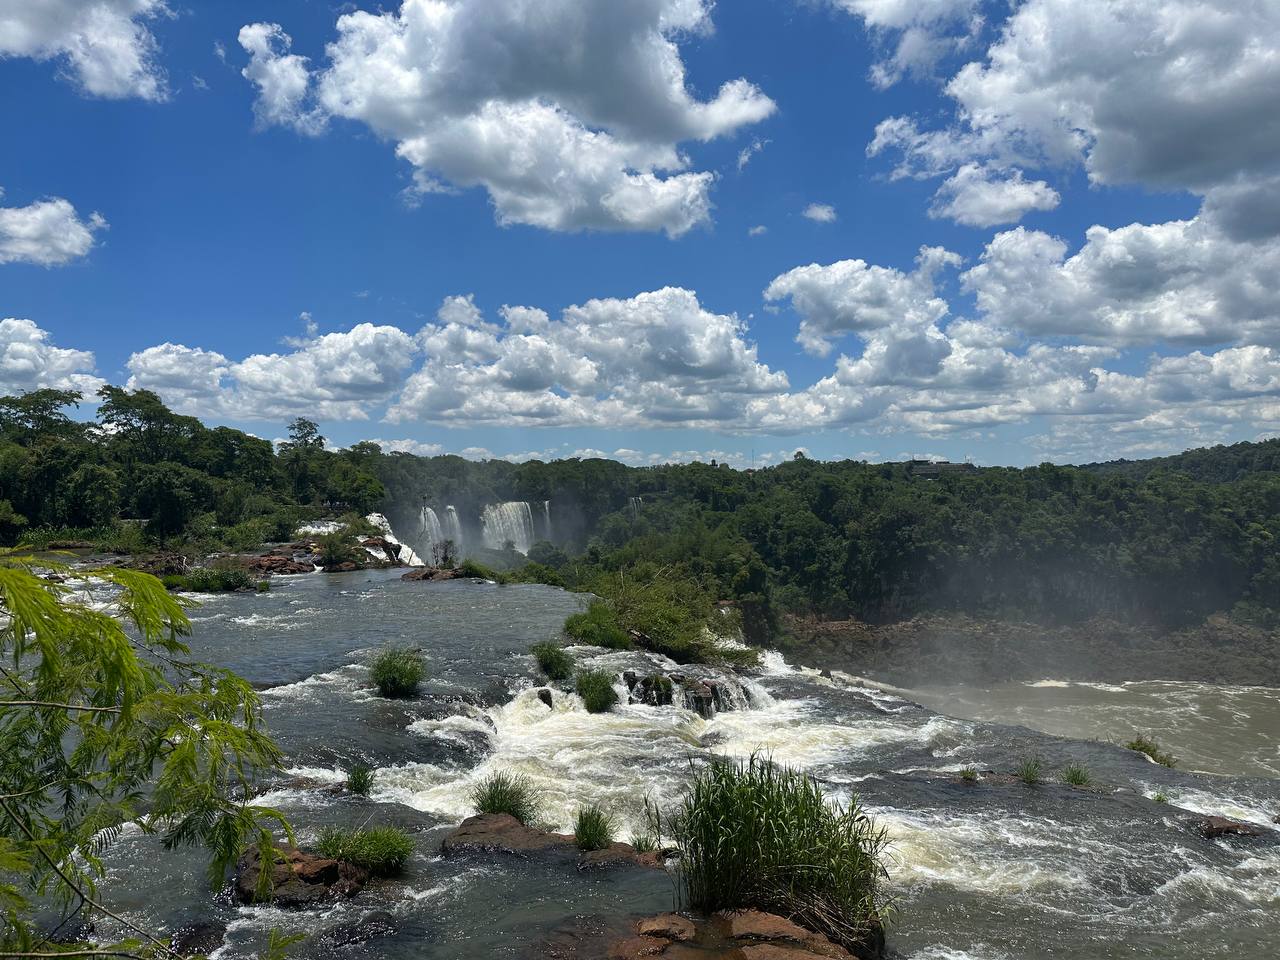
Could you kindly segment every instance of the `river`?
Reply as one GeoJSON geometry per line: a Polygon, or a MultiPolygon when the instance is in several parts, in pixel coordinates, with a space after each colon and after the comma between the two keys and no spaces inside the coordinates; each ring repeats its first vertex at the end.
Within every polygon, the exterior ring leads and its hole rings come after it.
{"type": "MultiPolygon", "coordinates": [[[[135,919],[165,929],[204,920],[228,924],[219,960],[253,956],[272,927],[310,935],[294,956],[448,960],[544,957],[541,945],[581,917],[655,913],[672,907],[672,884],[658,872],[627,871],[589,877],[561,866],[496,857],[480,861],[439,857],[439,838],[467,814],[469,786],[496,769],[524,772],[543,788],[548,824],[565,831],[582,802],[606,803],[626,824],[638,824],[646,796],[660,804],[678,797],[692,759],[764,752],[810,771],[842,800],[855,795],[893,834],[889,885],[896,904],[888,941],[901,956],[922,960],[1037,960],[1041,958],[1272,958],[1280,951],[1280,848],[1269,841],[1207,841],[1194,832],[1199,813],[1218,813],[1266,825],[1280,810],[1276,736],[1280,705],[1276,690],[1146,682],[1105,687],[1050,683],[996,688],[901,690],[838,674],[828,678],[769,654],[761,671],[733,680],[735,707],[707,720],[683,708],[624,705],[605,715],[588,715],[574,696],[557,692],[551,709],[538,700],[530,643],[554,637],[581,599],[550,587],[469,582],[407,583],[388,571],[276,578],[268,594],[210,596],[194,614],[193,653],[246,675],[263,693],[267,723],[286,753],[287,775],[263,798],[289,815],[303,845],[328,824],[396,823],[413,832],[418,849],[403,877],[372,885],[351,901],[304,914],[236,905],[201,884],[202,862],[196,853],[157,854],[154,840],[127,831],[110,853],[105,899],[135,919]],[[392,642],[421,647],[430,676],[417,700],[390,702],[371,695],[364,663],[375,650],[392,642]],[[1096,787],[1026,786],[1003,775],[1034,754],[1052,775],[1070,761],[1087,765],[1096,787]],[[339,945],[329,932],[376,909],[395,916],[396,933],[359,945],[339,945]],[[1172,771],[1112,744],[1137,730],[1153,734],[1184,761],[1172,771]],[[369,800],[331,789],[361,762],[377,768],[377,784],[369,800]],[[973,785],[957,777],[965,765],[992,772],[973,785]]],[[[572,648],[579,662],[615,671],[663,665],[650,654],[572,648]]]]}

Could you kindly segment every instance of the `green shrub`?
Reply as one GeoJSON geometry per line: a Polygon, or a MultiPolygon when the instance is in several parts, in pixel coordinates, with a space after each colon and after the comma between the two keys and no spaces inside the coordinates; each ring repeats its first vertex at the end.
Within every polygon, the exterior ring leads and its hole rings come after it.
{"type": "Polygon", "coordinates": [[[848,808],[829,803],[817,781],[805,774],[755,756],[742,763],[717,761],[697,772],[683,802],[667,815],[667,829],[681,857],[680,888],[687,906],[705,912],[754,908],[785,916],[855,951],[884,920],[884,907],[879,884],[885,872],[882,860],[888,841],[886,832],[863,813],[855,800],[848,808]]]}
{"type": "Polygon", "coordinates": [[[401,871],[414,849],[414,843],[406,831],[393,827],[377,827],[348,830],[330,827],[324,830],[316,848],[321,855],[330,859],[346,861],[366,869],[374,876],[389,876],[401,871]]]}
{"type": "Polygon", "coordinates": [[[424,664],[419,653],[408,648],[390,648],[379,653],[370,666],[371,678],[381,696],[391,698],[405,698],[415,695],[425,674],[424,664]]]}
{"type": "Polygon", "coordinates": [[[568,585],[559,572],[552,568],[541,563],[529,562],[505,575],[505,582],[514,583],[534,583],[564,588],[568,585]]]}
{"type": "Polygon", "coordinates": [[[575,822],[574,833],[575,844],[582,851],[592,851],[605,849],[613,843],[616,826],[613,817],[595,804],[579,809],[575,822]]]}
{"type": "Polygon", "coordinates": [[[681,663],[716,663],[749,666],[759,663],[759,651],[718,643],[712,629],[723,631],[734,625],[715,609],[715,597],[698,579],[678,576],[654,565],[642,563],[617,573],[602,574],[584,585],[591,592],[608,600],[619,627],[630,637],[629,630],[637,631],[636,643],[681,663]]]}
{"type": "Polygon", "coordinates": [[[587,610],[574,614],[567,618],[564,627],[565,632],[577,643],[616,649],[630,649],[633,645],[631,640],[618,621],[617,615],[607,603],[597,600],[591,602],[587,610]]]}
{"type": "Polygon", "coordinates": [[[1091,775],[1085,766],[1073,763],[1064,767],[1061,777],[1063,782],[1069,785],[1076,786],[1086,786],[1090,784],[1092,780],[1091,775]]]}
{"type": "Polygon", "coordinates": [[[1162,751],[1158,743],[1144,735],[1139,735],[1125,745],[1127,749],[1144,754],[1154,762],[1170,768],[1175,767],[1178,761],[1176,757],[1162,751]]]}
{"type": "Polygon", "coordinates": [[[353,768],[348,775],[347,782],[347,787],[350,792],[357,795],[367,797],[373,788],[376,778],[375,770],[367,766],[360,765],[353,768]]]}
{"type": "Polygon", "coordinates": [[[504,575],[493,569],[470,559],[466,559],[456,567],[461,577],[479,579],[501,583],[505,581],[504,575]]]}
{"type": "Polygon", "coordinates": [[[658,838],[652,833],[648,831],[632,832],[629,842],[635,851],[639,853],[649,853],[658,850],[658,838]]]}
{"type": "Polygon", "coordinates": [[[1162,791],[1157,791],[1152,798],[1154,802],[1162,804],[1168,804],[1168,796],[1162,791]]]}
{"type": "Polygon", "coordinates": [[[614,676],[602,670],[586,670],[578,672],[575,683],[576,692],[581,697],[588,712],[593,713],[607,712],[617,703],[618,697],[613,685],[614,676]]]}
{"type": "Polygon", "coordinates": [[[333,532],[320,535],[316,538],[319,549],[315,562],[324,567],[336,566],[346,562],[354,562],[363,558],[364,553],[346,528],[341,528],[333,532]]]}
{"type": "Polygon", "coordinates": [[[556,644],[551,642],[542,642],[531,646],[530,651],[534,656],[540,669],[552,682],[564,682],[572,676],[574,663],[572,658],[560,647],[556,644]]]}
{"type": "Polygon", "coordinates": [[[1031,786],[1038,785],[1044,783],[1043,768],[1043,761],[1038,757],[1033,756],[1023,759],[1015,769],[1015,776],[1024,783],[1031,786]]]}
{"type": "Polygon", "coordinates": [[[208,593],[217,593],[251,589],[261,592],[269,588],[267,581],[254,578],[244,568],[227,566],[195,568],[184,575],[167,575],[161,578],[166,587],[173,590],[208,593]]]}
{"type": "Polygon", "coordinates": [[[527,825],[536,820],[541,810],[541,800],[531,780],[522,774],[510,774],[499,771],[490,775],[476,785],[471,792],[472,802],[478,814],[508,814],[527,825]]]}
{"type": "Polygon", "coordinates": [[[961,780],[966,783],[976,783],[979,778],[978,771],[973,766],[967,766],[961,769],[960,774],[961,780]]]}

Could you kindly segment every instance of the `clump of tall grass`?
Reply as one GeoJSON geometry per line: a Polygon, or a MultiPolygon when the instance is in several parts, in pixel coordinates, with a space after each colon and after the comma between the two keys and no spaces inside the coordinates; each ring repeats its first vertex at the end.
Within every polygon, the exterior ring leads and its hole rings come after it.
{"type": "Polygon", "coordinates": [[[978,772],[976,768],[972,766],[966,766],[960,770],[960,777],[963,782],[969,784],[978,782],[979,777],[978,772]]]}
{"type": "Polygon", "coordinates": [[[1177,758],[1163,751],[1158,743],[1144,735],[1139,735],[1124,745],[1127,749],[1144,754],[1155,763],[1171,768],[1177,765],[1177,758]]]}
{"type": "Polygon", "coordinates": [[[1015,776],[1025,784],[1032,786],[1044,783],[1043,766],[1042,760],[1036,756],[1025,757],[1014,770],[1015,776]]]}
{"type": "Polygon", "coordinates": [[[613,685],[614,678],[610,673],[600,670],[584,670],[577,674],[575,685],[576,692],[581,697],[588,712],[593,713],[607,712],[617,703],[618,697],[613,685]]]}
{"type": "Polygon", "coordinates": [[[1074,786],[1088,786],[1092,781],[1091,774],[1085,766],[1075,763],[1071,763],[1064,767],[1061,774],[1061,778],[1064,783],[1074,786]]]}
{"type": "Polygon", "coordinates": [[[371,678],[380,695],[389,698],[405,698],[415,695],[425,674],[425,669],[420,653],[406,648],[389,648],[378,654],[370,665],[371,678]]]}
{"type": "Polygon", "coordinates": [[[402,870],[414,848],[414,843],[406,832],[398,828],[388,826],[350,830],[331,827],[324,829],[316,848],[322,856],[351,863],[366,869],[374,876],[389,876],[402,870]]]}
{"type": "Polygon", "coordinates": [[[887,914],[879,883],[886,874],[882,860],[888,841],[886,831],[863,813],[856,800],[846,807],[829,803],[817,781],[805,774],[755,756],[744,762],[717,761],[697,772],[683,802],[667,814],[665,826],[656,816],[655,830],[671,837],[681,857],[679,888],[688,907],[708,912],[752,908],[783,915],[853,950],[877,934],[887,914]]]}
{"type": "Polygon", "coordinates": [[[347,779],[347,789],[354,794],[367,797],[370,793],[374,785],[376,777],[374,770],[368,766],[360,765],[353,768],[349,773],[347,779]]]}
{"type": "Polygon", "coordinates": [[[579,809],[575,820],[574,835],[575,844],[582,851],[592,851],[605,849],[613,843],[616,826],[613,817],[597,805],[590,805],[579,809]]]}
{"type": "Polygon", "coordinates": [[[185,574],[168,574],[161,578],[166,588],[172,590],[211,593],[215,593],[254,590],[264,593],[269,587],[268,581],[253,578],[246,569],[235,567],[202,567],[193,569],[185,574]]]}
{"type": "Polygon", "coordinates": [[[471,792],[472,803],[478,814],[509,814],[527,826],[537,819],[541,808],[541,800],[531,780],[522,774],[510,774],[499,771],[490,775],[476,785],[471,792]]]}
{"type": "Polygon", "coordinates": [[[541,642],[531,646],[530,651],[534,656],[541,671],[553,682],[562,682],[567,680],[572,676],[574,663],[572,658],[563,649],[553,642],[541,642]]]}
{"type": "Polygon", "coordinates": [[[630,649],[633,645],[631,639],[619,623],[618,615],[610,605],[600,600],[593,600],[587,610],[576,613],[567,618],[564,625],[565,632],[577,643],[604,647],[612,649],[630,649]]]}

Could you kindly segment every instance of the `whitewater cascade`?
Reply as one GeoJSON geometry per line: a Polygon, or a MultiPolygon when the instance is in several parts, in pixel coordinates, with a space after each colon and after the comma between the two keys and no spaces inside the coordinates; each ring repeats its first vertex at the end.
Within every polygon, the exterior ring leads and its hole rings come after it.
{"type": "Polygon", "coordinates": [[[483,538],[487,547],[497,550],[502,550],[507,542],[511,542],[519,553],[527,554],[535,539],[535,534],[532,511],[529,503],[521,501],[485,505],[482,515],[483,538]]]}
{"type": "Polygon", "coordinates": [[[445,507],[444,527],[447,537],[453,540],[457,555],[461,558],[465,553],[465,549],[463,531],[457,510],[452,504],[445,507]]]}
{"type": "Polygon", "coordinates": [[[429,563],[435,563],[435,548],[449,538],[445,534],[444,527],[434,509],[424,506],[421,512],[421,519],[420,528],[416,544],[417,550],[429,563]]]}
{"type": "Polygon", "coordinates": [[[400,545],[401,549],[399,555],[401,561],[411,566],[425,566],[424,562],[410,546],[399,541],[393,531],[390,522],[382,513],[371,513],[365,519],[379,529],[384,539],[390,543],[400,545]]]}
{"type": "Polygon", "coordinates": [[[638,496],[633,496],[629,498],[629,506],[633,518],[638,517],[643,503],[642,497],[638,496]]]}
{"type": "Polygon", "coordinates": [[[550,500],[543,500],[543,508],[545,523],[544,535],[542,539],[549,541],[553,541],[550,508],[550,500]]]}

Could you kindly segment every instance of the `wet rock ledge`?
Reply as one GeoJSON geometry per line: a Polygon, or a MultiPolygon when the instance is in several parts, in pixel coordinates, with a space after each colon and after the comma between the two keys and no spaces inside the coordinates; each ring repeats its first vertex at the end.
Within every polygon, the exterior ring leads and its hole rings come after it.
{"type": "Polygon", "coordinates": [[[577,849],[573,836],[548,832],[527,826],[509,814],[480,814],[467,819],[444,838],[440,851],[446,855],[498,853],[530,858],[541,855],[555,857],[576,857],[578,870],[586,870],[616,866],[633,866],[662,869],[665,860],[661,852],[640,853],[627,843],[615,843],[601,850],[582,852],[577,849]]]}
{"type": "Polygon", "coordinates": [[[634,934],[609,945],[605,956],[610,960],[635,960],[659,956],[669,960],[815,960],[820,957],[835,960],[878,960],[884,956],[884,936],[877,930],[858,953],[852,953],[817,933],[808,930],[783,917],[754,910],[717,913],[704,919],[674,914],[666,914],[637,921],[634,934]]]}

